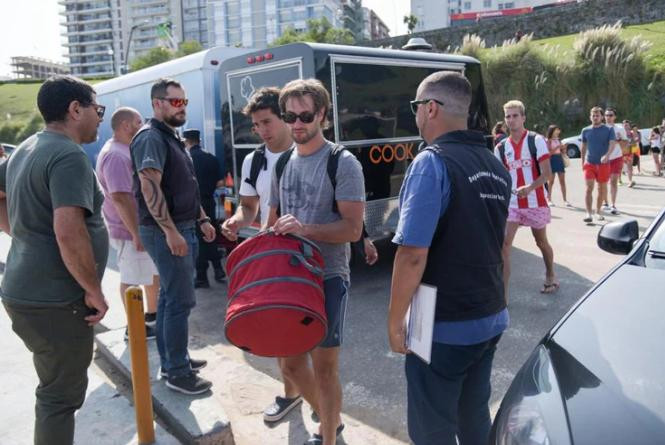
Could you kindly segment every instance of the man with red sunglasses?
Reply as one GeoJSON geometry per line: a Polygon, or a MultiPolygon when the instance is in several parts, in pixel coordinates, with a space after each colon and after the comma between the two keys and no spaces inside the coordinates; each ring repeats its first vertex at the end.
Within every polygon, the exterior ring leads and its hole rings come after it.
{"type": "Polygon", "coordinates": [[[188,352],[188,317],[195,304],[194,275],[198,246],[196,231],[197,224],[203,234],[204,241],[211,242],[215,239],[215,231],[210,219],[201,206],[199,191],[192,160],[174,129],[186,123],[186,104],[185,92],[180,83],[172,79],[159,79],[151,89],[153,116],[139,131],[130,144],[134,168],[135,188],[139,202],[139,234],[145,248],[155,263],[161,279],[161,286],[157,312],[156,337],[161,364],[161,376],[167,379],[166,384],[172,390],[191,395],[199,394],[209,390],[213,383],[199,377],[196,373],[208,363],[190,358],[188,352]]]}

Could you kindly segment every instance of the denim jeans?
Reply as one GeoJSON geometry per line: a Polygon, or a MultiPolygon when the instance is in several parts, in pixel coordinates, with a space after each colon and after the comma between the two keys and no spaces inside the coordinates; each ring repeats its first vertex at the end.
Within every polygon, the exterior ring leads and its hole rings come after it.
{"type": "Polygon", "coordinates": [[[191,372],[188,351],[188,318],[191,310],[195,305],[194,279],[195,275],[195,262],[198,252],[198,244],[194,222],[176,224],[177,229],[187,242],[188,248],[188,254],[183,257],[173,256],[167,244],[164,232],[157,226],[140,225],[139,230],[140,236],[146,250],[154,262],[160,277],[160,291],[157,310],[156,329],[156,340],[162,369],[166,371],[169,377],[180,377],[191,372]]]}
{"type": "Polygon", "coordinates": [[[75,413],[83,404],[88,383],[87,371],[92,359],[93,351],[93,330],[84,319],[88,309],[81,300],[64,306],[39,306],[15,304],[4,302],[5,309],[11,319],[13,331],[21,338],[28,349],[32,352],[34,365],[39,381],[36,391],[34,438],[34,445],[46,445],[53,444],[70,445],[74,442],[75,413]]]}
{"type": "Polygon", "coordinates": [[[408,426],[409,436],[415,445],[457,445],[456,435],[460,445],[483,445],[488,443],[491,422],[488,404],[491,390],[490,377],[494,353],[501,334],[489,340],[478,344],[465,346],[433,343],[431,361],[429,365],[413,354],[407,354],[405,366],[407,381],[408,407],[408,426]]]}

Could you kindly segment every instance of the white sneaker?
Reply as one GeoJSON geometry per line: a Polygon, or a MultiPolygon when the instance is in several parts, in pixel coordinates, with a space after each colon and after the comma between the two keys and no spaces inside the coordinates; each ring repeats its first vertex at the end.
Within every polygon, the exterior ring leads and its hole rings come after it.
{"type": "Polygon", "coordinates": [[[601,210],[606,212],[610,211],[610,207],[608,203],[602,205],[601,210]]]}
{"type": "Polygon", "coordinates": [[[619,215],[620,213],[615,206],[612,206],[610,212],[613,215],[619,215]]]}
{"type": "Polygon", "coordinates": [[[599,213],[598,212],[596,219],[599,221],[605,221],[605,219],[603,215],[599,213]]]}

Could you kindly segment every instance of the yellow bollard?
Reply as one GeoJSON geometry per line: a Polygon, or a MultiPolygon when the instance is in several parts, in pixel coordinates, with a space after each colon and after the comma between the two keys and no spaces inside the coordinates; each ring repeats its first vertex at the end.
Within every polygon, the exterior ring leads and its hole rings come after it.
{"type": "Polygon", "coordinates": [[[132,382],[139,445],[151,444],[155,442],[155,435],[153,421],[153,410],[150,383],[143,304],[143,293],[140,287],[132,286],[125,291],[125,304],[127,315],[130,351],[131,355],[132,382]]]}

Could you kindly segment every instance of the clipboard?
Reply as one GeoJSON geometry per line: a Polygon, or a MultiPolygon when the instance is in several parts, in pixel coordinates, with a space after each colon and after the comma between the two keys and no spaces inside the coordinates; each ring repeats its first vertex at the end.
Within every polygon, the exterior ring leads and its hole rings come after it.
{"type": "Polygon", "coordinates": [[[407,332],[406,335],[406,343],[407,349],[428,364],[431,362],[431,354],[437,295],[437,287],[425,284],[420,284],[417,289],[413,297],[406,315],[407,332]]]}

